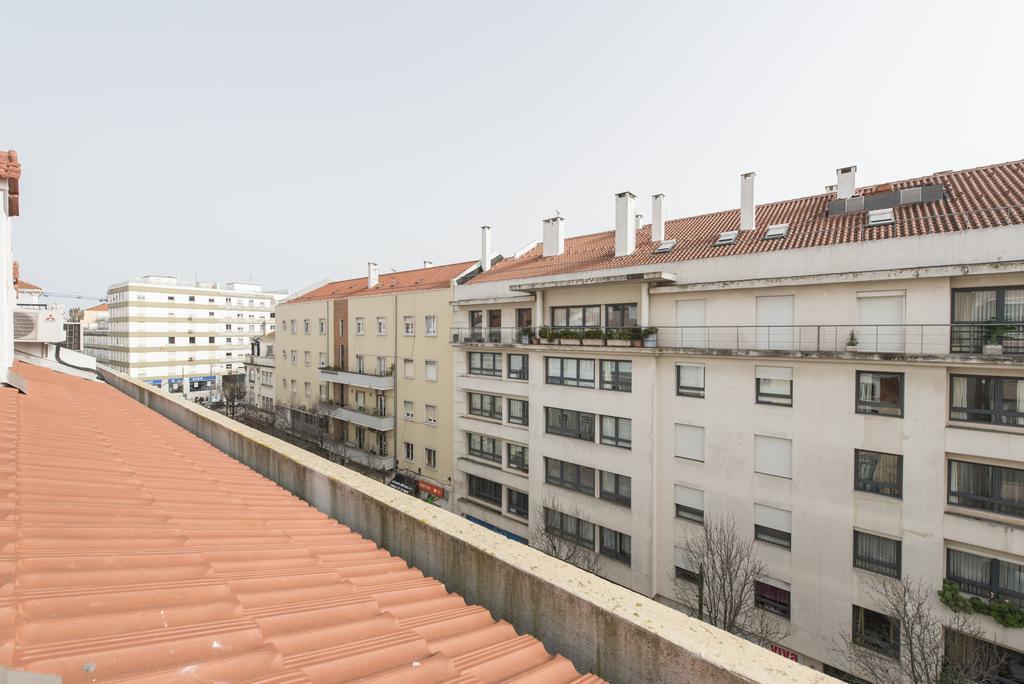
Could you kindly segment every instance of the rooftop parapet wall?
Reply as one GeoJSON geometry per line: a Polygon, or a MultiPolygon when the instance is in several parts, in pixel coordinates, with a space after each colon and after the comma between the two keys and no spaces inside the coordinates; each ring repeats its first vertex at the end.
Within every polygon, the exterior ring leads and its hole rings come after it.
{"type": "Polygon", "coordinates": [[[100,372],[111,385],[243,463],[432,576],[473,603],[484,605],[495,617],[507,620],[521,633],[528,632],[540,639],[547,649],[569,657],[580,671],[590,671],[612,682],[821,683],[837,681],[533,549],[504,538],[466,520],[217,413],[104,368],[100,372]]]}

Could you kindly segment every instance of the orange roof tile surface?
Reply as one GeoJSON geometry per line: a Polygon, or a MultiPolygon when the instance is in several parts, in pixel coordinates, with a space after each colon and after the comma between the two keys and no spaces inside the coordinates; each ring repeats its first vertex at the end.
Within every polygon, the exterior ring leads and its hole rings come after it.
{"type": "Polygon", "coordinates": [[[405,271],[384,273],[380,275],[378,285],[373,288],[367,288],[368,279],[366,277],[335,281],[324,285],[293,299],[288,300],[289,303],[329,299],[342,299],[348,297],[428,290],[448,287],[451,281],[478,262],[468,261],[457,263],[405,271]]]}
{"type": "Polygon", "coordinates": [[[8,210],[7,212],[9,216],[18,216],[20,195],[19,188],[19,180],[21,176],[21,166],[16,151],[12,150],[8,151],[4,151],[0,150],[0,179],[6,179],[8,182],[8,210]]]}
{"type": "Polygon", "coordinates": [[[626,267],[633,267],[708,258],[939,233],[1024,223],[1024,161],[1013,161],[996,165],[960,171],[947,171],[924,177],[893,182],[892,189],[903,189],[933,183],[944,184],[947,194],[944,200],[900,206],[894,209],[895,224],[864,229],[865,212],[827,217],[826,207],[836,194],[830,193],[756,206],[756,230],[740,232],[734,244],[714,247],[719,233],[739,229],[739,209],[666,221],[665,238],[676,241],[674,248],[664,253],[655,253],[649,225],[638,230],[634,254],[615,258],[614,230],[565,239],[563,254],[545,258],[540,244],[518,258],[507,258],[497,263],[487,272],[474,276],[470,283],[525,278],[626,267]],[[768,225],[787,223],[791,226],[784,238],[763,240],[768,225]]]}
{"type": "Polygon", "coordinates": [[[88,311],[92,311],[101,312],[109,310],[109,303],[102,303],[95,306],[85,309],[88,311]]]}
{"type": "Polygon", "coordinates": [[[37,291],[42,292],[42,288],[39,286],[19,278],[14,283],[16,291],[37,291]]]}
{"type": "Polygon", "coordinates": [[[580,675],[565,657],[549,655],[540,642],[446,590],[444,586],[153,411],[109,386],[18,362],[16,369],[28,382],[28,395],[0,388],[0,665],[63,676],[63,681],[172,682],[243,681],[281,684],[348,681],[363,678],[376,682],[598,682],[593,675],[580,675]]]}

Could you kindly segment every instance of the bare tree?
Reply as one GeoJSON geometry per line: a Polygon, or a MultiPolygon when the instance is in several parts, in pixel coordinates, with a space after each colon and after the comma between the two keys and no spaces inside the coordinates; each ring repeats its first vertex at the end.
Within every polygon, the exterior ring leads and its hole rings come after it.
{"type": "Polygon", "coordinates": [[[321,448],[326,448],[327,441],[330,436],[330,418],[334,405],[328,400],[320,398],[312,408],[313,415],[315,420],[314,427],[317,444],[321,448]]]}
{"type": "Polygon", "coordinates": [[[732,515],[714,517],[706,516],[701,530],[687,536],[682,548],[682,561],[692,573],[693,582],[674,577],[676,598],[687,613],[701,620],[763,646],[776,643],[789,634],[788,623],[779,617],[755,605],[755,584],[767,576],[765,562],[756,554],[753,539],[739,534],[732,515]]]}
{"type": "Polygon", "coordinates": [[[222,376],[222,394],[225,406],[225,411],[229,418],[236,418],[243,409],[246,401],[246,395],[245,376],[241,374],[235,374],[222,376]]]}
{"type": "Polygon", "coordinates": [[[887,635],[872,634],[866,629],[859,633],[848,630],[841,633],[841,642],[833,644],[833,648],[847,659],[848,667],[856,674],[880,684],[948,684],[989,681],[1005,663],[1003,657],[983,639],[984,633],[973,616],[965,612],[948,612],[936,605],[932,588],[922,579],[905,578],[901,581],[891,578],[879,577],[868,584],[866,591],[877,611],[888,617],[892,626],[887,635]],[[880,650],[889,650],[893,656],[884,655],[880,650]]]}
{"type": "Polygon", "coordinates": [[[536,507],[535,513],[542,522],[533,533],[532,546],[552,556],[592,573],[597,573],[600,568],[600,557],[594,550],[596,539],[596,526],[586,521],[580,509],[574,507],[570,512],[563,511],[558,501],[552,498],[546,498],[542,505],[536,507]]]}

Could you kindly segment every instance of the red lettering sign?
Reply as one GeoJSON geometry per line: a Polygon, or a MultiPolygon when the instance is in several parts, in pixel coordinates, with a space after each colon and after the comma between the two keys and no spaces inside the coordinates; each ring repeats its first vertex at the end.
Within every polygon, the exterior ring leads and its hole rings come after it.
{"type": "Polygon", "coordinates": [[[789,659],[795,662],[799,662],[799,657],[797,653],[784,648],[775,644],[771,644],[769,647],[771,651],[781,656],[789,659]]]}
{"type": "Polygon", "coordinates": [[[439,498],[444,498],[444,490],[442,487],[420,480],[418,483],[418,489],[439,498]]]}

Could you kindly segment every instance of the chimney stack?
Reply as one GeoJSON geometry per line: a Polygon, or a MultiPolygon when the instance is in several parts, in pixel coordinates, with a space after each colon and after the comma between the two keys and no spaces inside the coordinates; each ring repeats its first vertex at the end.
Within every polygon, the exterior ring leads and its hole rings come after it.
{"type": "Polygon", "coordinates": [[[490,257],[491,253],[491,228],[488,226],[481,226],[481,252],[480,267],[482,272],[490,271],[491,266],[491,261],[490,257]]]}
{"type": "Polygon", "coordinates": [[[379,282],[379,271],[378,264],[374,262],[368,262],[368,270],[367,287],[372,288],[377,286],[379,282]]]}
{"type": "Polygon", "coordinates": [[[659,243],[665,240],[663,206],[664,194],[658,194],[652,195],[652,213],[651,236],[652,242],[659,243]]]}
{"type": "Polygon", "coordinates": [[[634,253],[636,232],[635,226],[630,226],[630,217],[634,215],[634,205],[635,195],[628,191],[616,194],[615,252],[616,257],[626,256],[634,253]]]}
{"type": "Polygon", "coordinates": [[[755,230],[754,178],[755,179],[755,172],[749,172],[741,175],[741,197],[740,220],[740,231],[755,230]]]}
{"type": "Polygon", "coordinates": [[[429,268],[433,266],[433,262],[429,260],[423,260],[423,267],[424,269],[429,268]]]}
{"type": "Polygon", "coordinates": [[[553,217],[543,220],[543,256],[545,257],[561,255],[564,250],[564,227],[563,223],[564,219],[560,216],[553,217]]]}
{"type": "Polygon", "coordinates": [[[837,183],[836,187],[837,199],[847,199],[852,198],[855,194],[855,177],[857,168],[856,165],[837,169],[837,183]]]}

